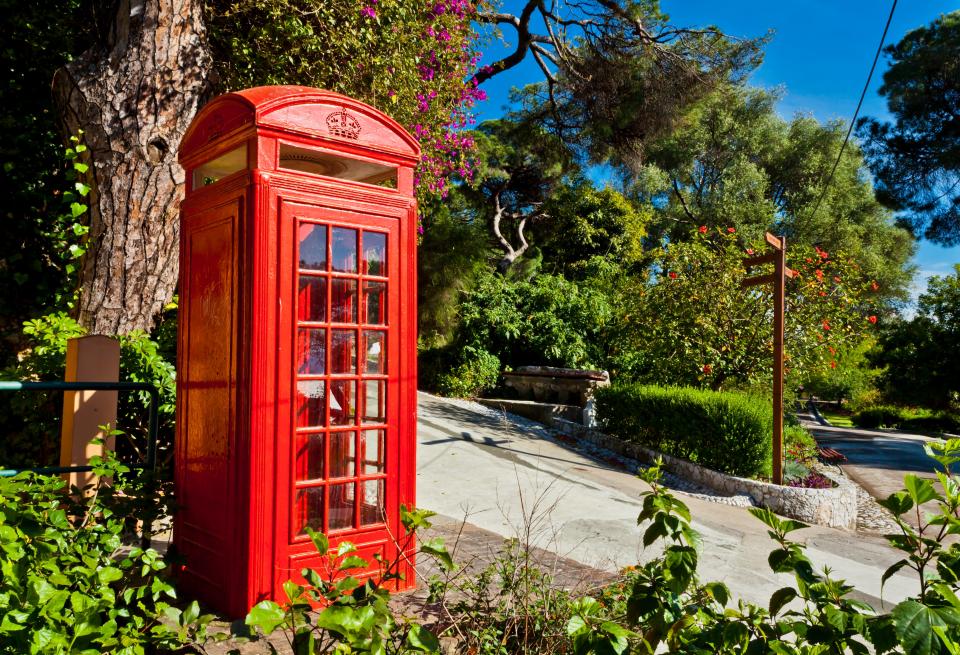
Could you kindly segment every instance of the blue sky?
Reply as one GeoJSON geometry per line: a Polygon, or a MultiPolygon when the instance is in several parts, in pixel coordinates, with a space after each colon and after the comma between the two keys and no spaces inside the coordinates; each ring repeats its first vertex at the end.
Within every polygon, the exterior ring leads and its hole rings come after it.
{"type": "MultiPolygon", "coordinates": [[[[775,2],[756,0],[661,0],[661,6],[675,24],[686,26],[714,25],[734,36],[760,36],[773,29],[773,38],[766,48],[764,63],[751,77],[752,84],[770,88],[779,87],[784,94],[777,108],[784,118],[791,118],[797,113],[811,114],[821,121],[840,119],[849,121],[855,109],[891,6],[887,0],[782,0],[775,2]]],[[[896,42],[909,30],[926,24],[941,14],[960,9],[960,2],[941,0],[899,0],[885,43],[896,42]]],[[[500,116],[508,102],[509,88],[540,80],[539,71],[531,61],[526,61],[509,73],[493,78],[484,87],[490,98],[479,109],[480,120],[500,116]]],[[[918,270],[914,292],[924,290],[929,275],[950,273],[954,263],[960,262],[960,247],[943,248],[921,240],[915,260],[918,270]]],[[[887,62],[882,56],[868,92],[860,116],[887,117],[885,100],[877,94],[887,62]]],[[[507,50],[495,42],[485,49],[484,64],[494,61],[507,50]]],[[[510,11],[523,4],[518,0],[503,0],[503,10],[510,11]]]]}

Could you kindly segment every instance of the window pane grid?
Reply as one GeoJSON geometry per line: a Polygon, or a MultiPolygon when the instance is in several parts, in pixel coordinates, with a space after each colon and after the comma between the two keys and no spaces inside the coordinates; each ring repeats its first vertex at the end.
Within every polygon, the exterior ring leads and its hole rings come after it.
{"type": "Polygon", "coordinates": [[[299,276],[295,326],[297,337],[295,377],[298,403],[294,442],[297,453],[295,481],[295,538],[304,538],[303,525],[334,532],[382,523],[387,474],[385,469],[387,437],[386,420],[388,370],[387,351],[388,288],[387,233],[302,221],[298,225],[299,276]]]}

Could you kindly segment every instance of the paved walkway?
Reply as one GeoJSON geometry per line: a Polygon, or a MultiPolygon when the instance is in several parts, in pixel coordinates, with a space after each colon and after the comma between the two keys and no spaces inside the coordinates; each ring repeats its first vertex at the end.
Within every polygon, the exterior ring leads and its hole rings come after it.
{"type": "MultiPolygon", "coordinates": [[[[436,511],[448,519],[465,519],[470,525],[505,538],[526,537],[536,547],[608,573],[650,558],[654,553],[642,549],[636,518],[641,508],[640,495],[648,486],[614,459],[581,452],[557,439],[544,427],[475,404],[419,394],[418,505],[436,511]]],[[[773,591],[792,582],[790,577],[771,573],[766,561],[773,546],[762,524],[742,509],[701,500],[692,496],[681,496],[690,508],[703,539],[700,572],[705,579],[725,581],[737,596],[765,605],[773,591]]],[[[813,526],[794,534],[808,545],[808,554],[817,565],[827,565],[856,588],[859,597],[880,608],[880,579],[883,571],[900,557],[878,537],[813,526]]],[[[898,574],[886,583],[883,597],[888,603],[916,593],[915,579],[898,574]]]]}
{"type": "MultiPolygon", "coordinates": [[[[812,418],[801,415],[801,420],[813,434],[821,446],[826,446],[838,451],[848,459],[840,468],[876,499],[884,499],[903,488],[904,476],[910,473],[935,481],[934,467],[939,465],[924,453],[924,444],[938,439],[928,436],[885,430],[871,430],[835,427],[821,424],[812,418]]],[[[930,512],[936,509],[934,502],[922,507],[930,512]]],[[[907,518],[912,524],[917,525],[916,514],[907,518]]]]}

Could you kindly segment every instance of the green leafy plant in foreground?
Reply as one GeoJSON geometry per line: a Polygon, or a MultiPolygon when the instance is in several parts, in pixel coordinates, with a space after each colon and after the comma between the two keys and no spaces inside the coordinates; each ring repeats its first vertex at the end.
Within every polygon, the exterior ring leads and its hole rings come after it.
{"type": "Polygon", "coordinates": [[[88,496],[68,496],[61,478],[27,473],[0,479],[0,652],[19,655],[57,653],[85,654],[114,653],[128,655],[175,649],[207,639],[206,627],[212,617],[202,617],[195,601],[182,609],[175,606],[176,596],[161,556],[154,550],[127,546],[130,524],[140,517],[127,513],[137,507],[129,494],[137,487],[128,483],[136,474],[109,453],[104,457],[92,457],[91,464],[99,480],[88,496]]]}
{"type": "MultiPolygon", "coordinates": [[[[331,653],[364,653],[386,655],[396,653],[439,653],[440,645],[436,635],[417,623],[404,621],[395,616],[389,605],[389,584],[401,578],[398,567],[404,557],[403,553],[416,537],[417,531],[431,527],[429,519],[435,513],[401,506],[401,521],[404,527],[406,543],[399,549],[400,555],[392,562],[380,562],[382,568],[378,578],[361,581],[349,572],[366,568],[370,563],[355,554],[356,550],[352,543],[342,541],[336,549],[331,549],[326,535],[307,529],[318,553],[326,559],[325,574],[306,567],[300,572],[307,584],[303,585],[288,581],[282,586],[287,599],[282,603],[269,600],[262,601],[252,608],[245,620],[247,625],[270,635],[281,629],[293,651],[298,654],[331,653]],[[312,612],[318,606],[322,608],[317,613],[312,612]]],[[[419,552],[435,558],[443,569],[452,569],[455,564],[440,539],[422,542],[419,552]]]]}

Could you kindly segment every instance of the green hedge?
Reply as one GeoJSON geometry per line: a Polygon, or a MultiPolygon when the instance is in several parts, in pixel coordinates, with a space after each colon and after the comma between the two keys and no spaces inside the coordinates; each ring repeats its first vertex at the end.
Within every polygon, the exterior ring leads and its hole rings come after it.
{"type": "Polygon", "coordinates": [[[627,384],[598,389],[596,397],[599,422],[608,433],[731,475],[746,476],[769,476],[771,472],[772,446],[772,409],[768,400],[746,394],[731,392],[715,392],[685,387],[666,387],[636,384],[627,384]]]}
{"type": "Polygon", "coordinates": [[[854,414],[851,419],[854,425],[866,429],[874,429],[882,427],[895,428],[904,430],[960,432],[960,416],[949,412],[906,408],[888,405],[878,405],[863,410],[854,414]]]}

